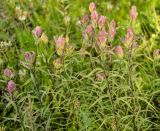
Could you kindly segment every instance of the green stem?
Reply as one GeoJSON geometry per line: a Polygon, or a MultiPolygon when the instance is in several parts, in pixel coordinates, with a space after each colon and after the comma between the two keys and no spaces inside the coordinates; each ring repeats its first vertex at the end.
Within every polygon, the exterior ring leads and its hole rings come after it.
{"type": "Polygon", "coordinates": [[[138,129],[136,129],[135,114],[135,103],[134,92],[134,88],[132,82],[132,66],[131,68],[132,64],[132,47],[130,47],[128,51],[128,84],[131,91],[132,101],[132,106],[133,110],[132,111],[133,116],[132,121],[133,123],[133,127],[135,131],[138,129]]]}

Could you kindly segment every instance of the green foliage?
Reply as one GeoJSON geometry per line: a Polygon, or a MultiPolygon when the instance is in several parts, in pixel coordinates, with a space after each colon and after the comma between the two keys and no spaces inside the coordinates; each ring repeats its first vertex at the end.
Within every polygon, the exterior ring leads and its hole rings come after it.
{"type": "Polygon", "coordinates": [[[0,7],[0,45],[7,44],[0,48],[0,131],[27,130],[50,131],[54,130],[61,131],[65,130],[70,131],[106,131],[117,130],[121,131],[146,130],[160,130],[160,124],[160,63],[159,51],[157,56],[153,55],[155,50],[160,48],[160,2],[157,0],[107,0],[95,0],[97,11],[101,14],[107,17],[107,29],[108,31],[110,20],[115,19],[117,23],[116,36],[112,44],[115,49],[117,45],[122,45],[124,52],[124,56],[120,59],[115,52],[112,52],[108,41],[106,49],[107,53],[99,52],[91,45],[96,42],[96,35],[86,44],[82,36],[83,28],[79,26],[78,21],[82,18],[84,14],[89,14],[88,6],[91,0],[2,0],[0,7]],[[129,12],[132,5],[136,5],[138,13],[138,17],[134,27],[134,38],[139,47],[134,49],[130,58],[129,52],[124,45],[123,38],[126,34],[127,28],[131,25],[130,21],[129,12]],[[7,84],[10,79],[4,77],[3,69],[10,68],[14,73],[14,77],[10,78],[16,83],[16,88],[13,93],[7,92],[7,84]],[[65,46],[58,50],[62,51],[62,55],[57,53],[56,40],[59,36],[63,36],[65,40],[65,46]],[[36,26],[41,26],[44,34],[39,38],[34,37],[33,32],[36,26]],[[25,52],[33,53],[33,61],[27,62],[25,56],[25,52]],[[113,62],[111,67],[109,54],[112,53],[113,62]],[[11,46],[6,45],[11,41],[11,46]],[[103,55],[106,55],[104,59],[103,55]]]}

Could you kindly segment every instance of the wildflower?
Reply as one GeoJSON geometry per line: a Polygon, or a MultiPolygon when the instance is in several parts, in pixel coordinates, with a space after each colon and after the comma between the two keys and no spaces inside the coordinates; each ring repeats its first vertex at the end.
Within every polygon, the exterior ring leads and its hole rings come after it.
{"type": "Polygon", "coordinates": [[[98,23],[99,27],[101,28],[105,26],[106,22],[106,17],[104,16],[100,16],[98,23]]]}
{"type": "Polygon", "coordinates": [[[125,46],[128,48],[129,47],[131,42],[132,42],[133,38],[133,32],[131,28],[128,28],[126,37],[125,38],[125,46]]]}
{"type": "Polygon", "coordinates": [[[48,42],[48,36],[44,33],[43,33],[40,38],[40,41],[44,42],[46,45],[48,42]]]}
{"type": "Polygon", "coordinates": [[[41,36],[42,32],[42,28],[40,26],[36,26],[36,27],[33,31],[33,33],[35,37],[35,38],[39,38],[41,36]]]}
{"type": "Polygon", "coordinates": [[[89,16],[88,15],[84,15],[80,21],[80,25],[84,25],[88,24],[89,20],[89,16]]]}
{"type": "Polygon", "coordinates": [[[96,7],[94,2],[91,2],[89,6],[89,10],[91,13],[96,10],[96,7]]]}
{"type": "Polygon", "coordinates": [[[61,47],[64,47],[65,43],[65,38],[61,36],[60,36],[55,40],[56,46],[57,49],[61,47]]]}
{"type": "Polygon", "coordinates": [[[3,74],[5,76],[3,77],[12,78],[14,74],[13,73],[9,68],[7,68],[3,70],[3,74]]]}
{"type": "Polygon", "coordinates": [[[99,32],[98,41],[99,39],[99,44],[98,44],[100,51],[102,60],[106,60],[106,39],[107,41],[106,36],[107,34],[104,28],[99,32]]]}
{"type": "Polygon", "coordinates": [[[91,21],[94,28],[96,27],[98,20],[98,15],[97,11],[93,11],[91,14],[91,21]]]}
{"type": "Polygon", "coordinates": [[[63,53],[64,48],[65,44],[65,40],[66,40],[64,37],[60,36],[55,40],[56,46],[56,48],[57,54],[61,56],[63,53]]]}
{"type": "Polygon", "coordinates": [[[25,76],[26,74],[26,70],[24,69],[20,70],[19,70],[18,74],[21,76],[25,76]]]}
{"type": "Polygon", "coordinates": [[[111,40],[113,40],[115,36],[116,32],[115,25],[116,27],[116,24],[114,20],[112,20],[110,24],[109,31],[109,35],[111,40]]]}
{"type": "Polygon", "coordinates": [[[99,41],[101,44],[105,44],[106,42],[106,36],[107,34],[104,27],[99,33],[98,40],[99,38],[99,41]]]}
{"type": "Polygon", "coordinates": [[[120,59],[123,58],[123,54],[124,55],[122,46],[118,45],[115,50],[115,51],[117,55],[120,59]]]}
{"type": "Polygon", "coordinates": [[[57,59],[53,61],[53,64],[56,69],[60,69],[62,66],[62,60],[59,58],[57,58],[57,59]]]}
{"type": "Polygon", "coordinates": [[[86,28],[85,32],[89,35],[91,35],[93,28],[92,30],[92,25],[88,25],[86,28]]]}
{"type": "Polygon", "coordinates": [[[33,63],[35,59],[35,53],[33,52],[28,52],[28,51],[24,53],[24,57],[26,62],[33,63]]]}
{"type": "Polygon", "coordinates": [[[16,89],[16,85],[14,81],[12,80],[10,80],[7,84],[7,90],[10,94],[16,89]]]}
{"type": "Polygon", "coordinates": [[[138,14],[136,8],[136,6],[132,6],[130,12],[130,17],[132,21],[136,20],[136,18],[138,14]]]}
{"type": "Polygon", "coordinates": [[[68,43],[67,45],[66,43],[66,51],[65,53],[68,57],[71,53],[72,55],[73,50],[74,50],[72,45],[68,43]]]}

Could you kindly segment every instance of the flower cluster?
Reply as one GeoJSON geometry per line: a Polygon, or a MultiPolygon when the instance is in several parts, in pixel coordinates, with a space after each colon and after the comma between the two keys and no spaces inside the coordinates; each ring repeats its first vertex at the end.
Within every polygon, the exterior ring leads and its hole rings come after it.
{"type": "Polygon", "coordinates": [[[16,85],[14,81],[9,79],[12,79],[14,76],[14,74],[12,70],[8,68],[5,68],[3,71],[3,75],[5,79],[9,80],[7,83],[6,91],[7,90],[11,95],[12,93],[16,88],[16,85]]]}
{"type": "MultiPolygon", "coordinates": [[[[94,2],[91,2],[89,6],[90,16],[85,14],[83,18],[80,20],[82,29],[83,29],[83,45],[86,45],[87,48],[90,44],[90,43],[92,44],[91,46],[96,48],[96,51],[100,52],[101,55],[105,56],[107,51],[107,49],[109,50],[113,50],[110,48],[107,48],[108,43],[112,43],[114,41],[116,34],[116,23],[114,19],[111,20],[109,24],[106,24],[107,22],[106,16],[100,15],[96,10],[96,6],[94,2]],[[107,32],[106,28],[107,30],[107,25],[109,25],[108,30],[107,32]]],[[[127,48],[138,47],[133,45],[135,45],[134,38],[133,28],[132,26],[128,28],[123,42],[124,46],[125,47],[127,48]]],[[[132,6],[130,12],[130,18],[131,22],[135,22],[136,19],[138,15],[136,8],[136,6],[132,6]]],[[[115,47],[114,46],[115,52],[119,58],[123,58],[124,54],[123,49],[123,45],[119,45],[115,47]]],[[[84,47],[82,47],[80,51],[83,50],[84,47]]],[[[110,52],[112,51],[108,51],[110,52]]]]}

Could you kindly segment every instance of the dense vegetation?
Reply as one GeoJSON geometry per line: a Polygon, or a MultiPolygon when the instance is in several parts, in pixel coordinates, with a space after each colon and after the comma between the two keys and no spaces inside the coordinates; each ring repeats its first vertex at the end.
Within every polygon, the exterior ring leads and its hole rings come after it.
{"type": "Polygon", "coordinates": [[[0,5],[0,131],[19,131],[23,130],[44,131],[61,131],[65,130],[70,131],[151,131],[156,131],[160,130],[160,42],[160,2],[157,0],[97,0],[93,1],[89,0],[1,0],[0,5]]]}

